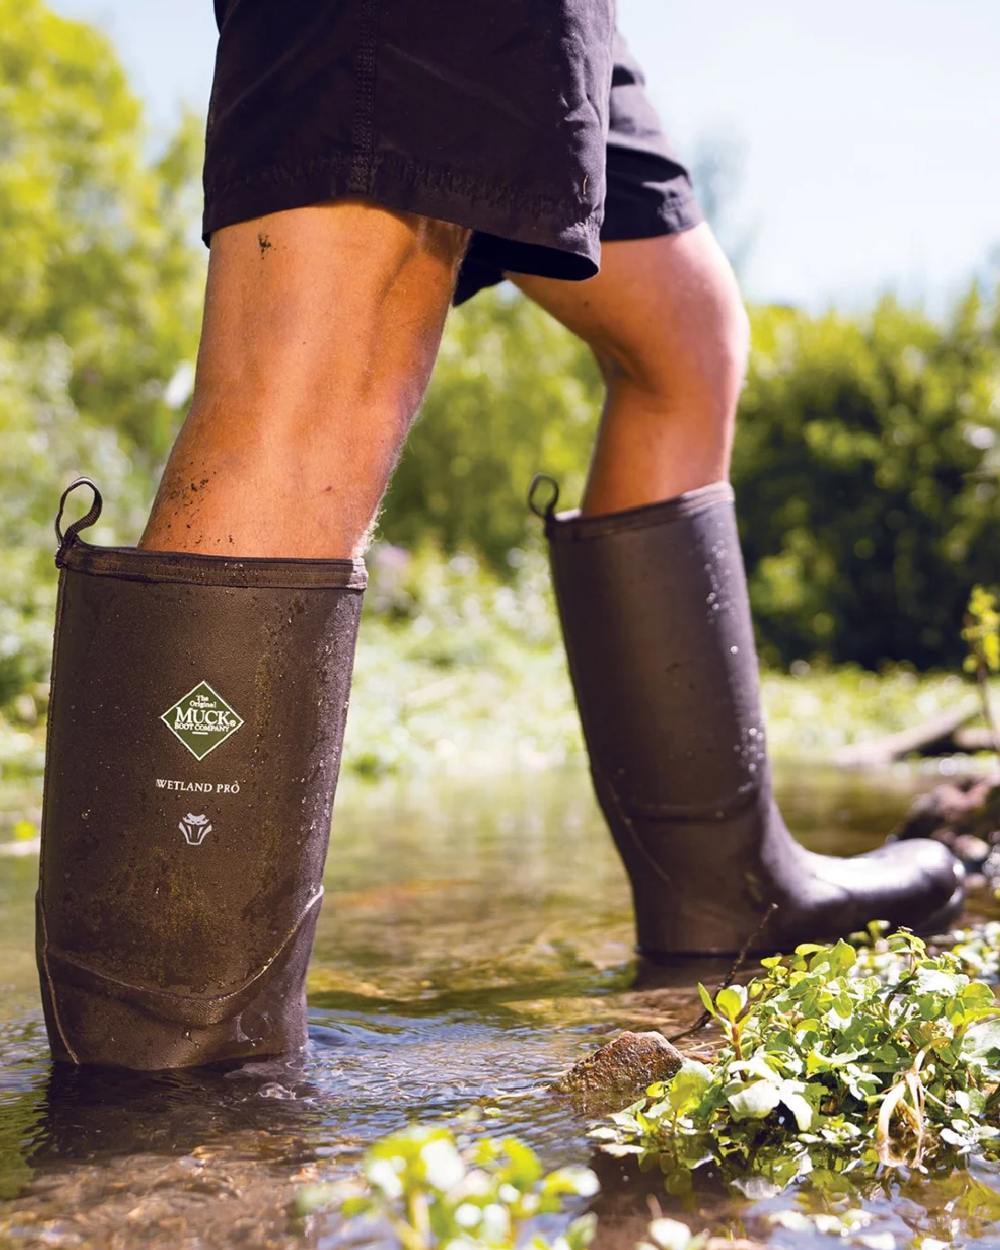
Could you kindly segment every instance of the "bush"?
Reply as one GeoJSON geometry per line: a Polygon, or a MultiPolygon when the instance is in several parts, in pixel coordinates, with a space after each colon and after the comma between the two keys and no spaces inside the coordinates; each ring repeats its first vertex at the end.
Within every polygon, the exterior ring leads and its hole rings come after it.
{"type": "Polygon", "coordinates": [[[599,390],[596,371],[584,346],[528,300],[502,289],[485,292],[451,316],[430,389],[391,488],[382,528],[390,542],[410,546],[428,538],[450,551],[473,545],[499,570],[510,573],[509,552],[527,542],[537,542],[539,525],[526,506],[527,487],[533,474],[543,468],[560,479],[570,499],[581,491],[597,417],[599,390]]]}
{"type": "Polygon", "coordinates": [[[758,629],[767,658],[780,662],[816,655],[872,666],[903,659],[921,666],[960,664],[964,650],[959,630],[971,585],[995,579],[1000,523],[996,451],[1000,417],[996,397],[1000,374],[999,307],[985,307],[973,292],[943,328],[887,299],[861,321],[833,314],[817,319],[780,310],[762,310],[755,318],[755,361],[744,399],[733,468],[758,629]]]}
{"type": "Polygon", "coordinates": [[[97,479],[111,502],[109,521],[96,529],[97,540],[111,543],[132,540],[141,524],[142,509],[148,490],[148,475],[133,468],[128,447],[113,429],[101,426],[83,416],[70,398],[72,359],[67,346],[59,340],[19,346],[0,336],[0,429],[4,452],[0,460],[0,574],[4,590],[0,603],[0,705],[48,677],[56,581],[54,559],[56,544],[53,522],[60,494],[67,483],[84,471],[97,479]]]}

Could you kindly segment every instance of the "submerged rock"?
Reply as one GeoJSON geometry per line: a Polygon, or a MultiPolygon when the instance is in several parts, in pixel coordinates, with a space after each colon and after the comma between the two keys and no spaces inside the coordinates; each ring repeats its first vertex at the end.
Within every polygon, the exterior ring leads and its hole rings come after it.
{"type": "Polygon", "coordinates": [[[991,853],[990,844],[981,838],[973,834],[964,833],[955,836],[951,844],[951,849],[966,865],[978,867],[988,859],[991,853]]]}
{"type": "Polygon", "coordinates": [[[991,879],[997,876],[1000,863],[992,848],[1000,846],[1000,773],[982,777],[970,777],[937,786],[915,799],[901,824],[892,835],[895,840],[930,837],[947,845],[970,870],[991,879]]]}
{"type": "Polygon", "coordinates": [[[683,1064],[683,1055],[659,1033],[650,1031],[640,1033],[625,1031],[590,1055],[575,1064],[552,1083],[550,1088],[559,1093],[641,1093],[649,1084],[672,1077],[683,1064]]]}

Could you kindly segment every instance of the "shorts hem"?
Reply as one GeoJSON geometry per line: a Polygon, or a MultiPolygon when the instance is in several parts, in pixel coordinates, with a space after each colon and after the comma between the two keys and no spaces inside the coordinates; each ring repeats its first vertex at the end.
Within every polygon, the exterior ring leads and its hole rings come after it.
{"type": "Polygon", "coordinates": [[[682,196],[671,196],[653,210],[643,211],[643,221],[629,220],[627,214],[615,214],[613,220],[606,220],[601,233],[602,243],[624,242],[686,232],[703,223],[705,218],[694,190],[682,196]]]}
{"type": "Polygon", "coordinates": [[[593,208],[586,216],[572,218],[573,209],[542,195],[515,194],[504,184],[495,184],[443,167],[411,161],[394,153],[375,153],[367,179],[360,186],[352,152],[344,152],[311,159],[294,167],[273,165],[242,178],[206,187],[202,236],[207,245],[213,231],[272,213],[342,198],[362,198],[396,211],[413,212],[554,254],[544,263],[546,272],[558,267],[564,257],[567,275],[580,271],[583,277],[598,271],[602,210],[593,208]]]}

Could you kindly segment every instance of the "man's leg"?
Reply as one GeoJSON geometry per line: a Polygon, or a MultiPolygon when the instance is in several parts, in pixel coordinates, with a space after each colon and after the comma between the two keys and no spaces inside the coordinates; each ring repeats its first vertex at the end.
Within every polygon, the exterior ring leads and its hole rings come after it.
{"type": "Polygon", "coordinates": [[[737,403],[745,369],[749,338],[748,323],[732,269],[707,226],[701,225],[687,232],[641,240],[605,244],[600,275],[581,284],[530,276],[514,276],[521,289],[591,346],[607,385],[606,401],[583,503],[584,514],[611,512],[670,497],[727,477],[737,403]]]}
{"type": "Polygon", "coordinates": [[[167,468],[141,548],[104,549],[76,541],[76,531],[100,515],[100,499],[63,539],[47,754],[38,917],[38,957],[47,1027],[56,1059],[149,1070],[295,1051],[305,1043],[305,975],[322,894],[323,867],[342,743],[365,571],[359,555],[433,363],[466,234],[458,228],[354,202],[278,213],[213,235],[205,321],[194,403],[167,468]]]}
{"type": "Polygon", "coordinates": [[[277,213],[217,231],[212,240],[204,320],[193,404],[169,461],[141,546],[148,549],[199,552],[215,555],[329,557],[359,554],[431,372],[468,231],[456,226],[355,201],[341,201],[277,213]]]}
{"type": "Polygon", "coordinates": [[[607,398],[581,516],[546,516],[559,607],[598,796],[632,882],[640,949],[651,955],[739,951],[746,941],[764,949],[850,932],[874,918],[934,930],[951,920],[962,900],[960,871],[954,858],[935,842],[902,842],[850,861],[810,854],[790,837],[773,799],[759,694],[754,639],[728,474],[734,417],[747,351],[747,323],[731,271],[705,226],[672,236],[606,245],[601,275],[578,285],[533,277],[517,280],[524,291],[590,344],[605,374],[607,398]]]}

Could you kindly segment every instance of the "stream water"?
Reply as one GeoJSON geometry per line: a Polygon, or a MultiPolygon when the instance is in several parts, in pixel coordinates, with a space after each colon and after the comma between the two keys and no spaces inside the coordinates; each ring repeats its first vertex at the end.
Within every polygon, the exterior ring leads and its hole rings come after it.
{"type": "MultiPolygon", "coordinates": [[[[856,1244],[875,1250],[1000,1246],[1000,1175],[974,1165],[933,1177],[892,1175],[858,1192],[846,1177],[839,1198],[805,1189],[777,1196],[743,1195],[708,1186],[682,1201],[666,1195],[661,1177],[624,1177],[617,1162],[597,1159],[586,1134],[595,1108],[540,1091],[541,1083],[622,1028],[680,1029],[698,1014],[695,982],[719,980],[726,969],[703,962],[666,971],[642,967],[633,959],[627,887],[581,772],[508,779],[459,790],[342,786],[327,876],[327,892],[310,979],[311,1035],[307,1053],[296,1061],[251,1065],[234,1072],[178,1072],[151,1076],[56,1069],[50,1064],[38,1002],[32,951],[35,855],[0,855],[0,1247],[82,1247],[115,1250],[220,1250],[376,1244],[378,1232],[346,1227],[334,1211],[296,1221],[288,1207],[301,1185],[351,1174],[367,1142],[410,1121],[446,1120],[501,1092],[519,1092],[477,1131],[515,1132],[539,1149],[547,1165],[591,1162],[602,1177],[597,1247],[633,1247],[657,1208],[700,1229],[790,1250],[856,1244]],[[840,1210],[861,1207],[871,1218],[858,1240],[773,1224],[774,1212],[840,1210]]],[[[784,770],[779,785],[787,816],[810,847],[843,853],[867,849],[895,821],[920,781],[905,772],[872,777],[784,770]]]]}

